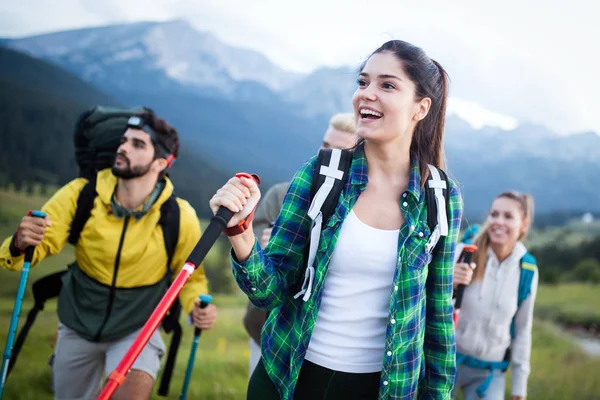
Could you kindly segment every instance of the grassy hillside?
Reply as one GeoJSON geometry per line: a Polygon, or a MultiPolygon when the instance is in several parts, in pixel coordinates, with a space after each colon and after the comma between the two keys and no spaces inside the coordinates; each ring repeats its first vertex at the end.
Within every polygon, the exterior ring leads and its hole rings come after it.
{"type": "Polygon", "coordinates": [[[562,284],[554,286],[542,286],[538,293],[538,300],[536,306],[536,313],[539,317],[550,320],[556,321],[568,326],[580,326],[590,330],[595,330],[600,338],[600,285],[596,284],[575,283],[571,284],[562,284]]]}
{"type": "MultiPolygon", "coordinates": [[[[551,321],[560,321],[563,314],[574,318],[581,315],[598,320],[598,310],[600,286],[577,285],[540,286],[533,334],[532,367],[529,383],[529,399],[595,399],[600,393],[600,382],[597,377],[600,366],[600,358],[588,356],[551,321]]],[[[215,303],[219,308],[219,318],[215,328],[202,334],[197,354],[194,373],[189,393],[190,398],[222,400],[244,399],[247,385],[248,357],[248,337],[243,328],[242,321],[246,303],[244,295],[236,289],[231,295],[215,295],[215,303]]],[[[47,364],[48,357],[52,354],[52,345],[57,326],[56,301],[52,300],[38,317],[29,335],[13,371],[6,384],[5,399],[40,400],[52,399],[51,384],[51,372],[47,364]]],[[[10,234],[26,210],[40,208],[46,197],[36,192],[32,196],[0,189],[0,241],[10,234]]],[[[0,270],[0,279],[3,283],[0,288],[0,344],[4,345],[19,278],[19,273],[0,270]]],[[[182,323],[185,328],[168,399],[178,399],[184,376],[193,334],[182,318],[182,323]]],[[[70,245],[61,254],[45,260],[31,271],[29,283],[55,270],[63,269],[74,257],[70,245]]],[[[32,300],[29,284],[21,317],[21,324],[32,305],[32,300]]],[[[219,264],[222,254],[212,250],[207,259],[208,263],[219,264]]],[[[221,273],[230,274],[229,265],[221,265],[221,273]]],[[[157,385],[152,400],[163,399],[156,394],[157,385]]],[[[170,337],[163,334],[166,344],[170,343],[170,337]]]]}

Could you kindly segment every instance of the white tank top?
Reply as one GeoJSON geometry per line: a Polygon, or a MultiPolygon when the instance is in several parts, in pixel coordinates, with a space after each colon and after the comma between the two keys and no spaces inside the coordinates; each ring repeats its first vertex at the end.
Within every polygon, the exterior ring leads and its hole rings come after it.
{"type": "Polygon", "coordinates": [[[305,358],[311,362],[333,370],[354,373],[364,373],[377,372],[382,369],[386,332],[393,279],[397,263],[399,230],[382,230],[371,227],[359,220],[352,209],[341,227],[337,243],[332,256],[324,285],[322,299],[316,323],[305,358]]]}

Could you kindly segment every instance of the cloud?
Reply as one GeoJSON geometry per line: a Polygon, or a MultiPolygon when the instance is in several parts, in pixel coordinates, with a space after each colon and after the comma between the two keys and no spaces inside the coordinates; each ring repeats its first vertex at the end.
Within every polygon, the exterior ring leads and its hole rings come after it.
{"type": "Polygon", "coordinates": [[[358,65],[366,56],[383,42],[390,39],[404,39],[421,46],[447,68],[452,80],[452,94],[464,100],[477,103],[490,110],[516,118],[546,125],[560,132],[567,132],[590,129],[600,132],[600,118],[592,105],[597,103],[596,93],[600,92],[600,80],[595,78],[600,56],[595,39],[600,36],[600,29],[591,10],[592,1],[574,0],[570,2],[555,0],[507,0],[500,2],[482,2],[474,0],[459,0],[452,2],[433,0],[425,3],[390,0],[306,0],[294,3],[271,0],[199,0],[156,0],[149,2],[138,0],[119,1],[63,0],[53,1],[31,0],[26,3],[4,2],[0,7],[0,34],[12,36],[115,22],[185,18],[199,29],[211,31],[228,44],[256,49],[284,68],[306,72],[322,66],[358,65]]]}

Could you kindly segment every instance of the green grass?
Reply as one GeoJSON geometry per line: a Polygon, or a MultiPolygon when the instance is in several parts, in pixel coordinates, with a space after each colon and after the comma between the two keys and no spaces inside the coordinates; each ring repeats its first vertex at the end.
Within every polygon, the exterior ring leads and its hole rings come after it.
{"type": "MultiPolygon", "coordinates": [[[[531,359],[531,372],[528,382],[528,399],[553,400],[565,400],[569,399],[587,400],[598,399],[600,395],[600,381],[598,377],[600,370],[600,358],[593,358],[588,356],[575,346],[557,330],[556,326],[549,322],[537,320],[534,324],[533,331],[533,345],[531,359]]],[[[511,399],[511,379],[509,370],[507,374],[505,399],[511,399]]],[[[455,400],[464,400],[460,392],[455,400]]]]}
{"type": "Polygon", "coordinates": [[[528,248],[537,248],[550,245],[556,245],[562,248],[567,248],[577,246],[595,236],[600,235],[600,222],[595,221],[589,224],[585,224],[580,222],[573,221],[561,227],[554,227],[543,229],[531,229],[525,242],[528,248]]]}
{"type": "MultiPolygon", "coordinates": [[[[248,340],[241,323],[244,309],[243,298],[230,296],[224,297],[215,296],[214,300],[218,307],[219,319],[214,329],[202,332],[196,356],[194,372],[188,393],[189,398],[216,399],[239,399],[245,396],[248,372],[248,340]]],[[[20,354],[17,362],[6,383],[4,399],[37,400],[52,399],[51,384],[51,371],[47,363],[48,358],[52,353],[51,343],[57,327],[56,300],[48,303],[46,310],[39,314],[34,326],[31,330],[20,354]]],[[[183,382],[194,330],[182,319],[184,331],[169,392],[168,399],[178,399],[183,382]]],[[[0,317],[2,328],[0,335],[0,342],[4,346],[13,300],[3,297],[0,303],[2,310],[0,317]]],[[[23,307],[22,321],[32,305],[29,300],[23,307]]],[[[156,383],[152,399],[164,399],[156,393],[159,385],[156,383]]],[[[171,336],[162,334],[168,349],[171,336]]],[[[162,369],[157,377],[162,377],[162,369]]]]}
{"type": "MultiPolygon", "coordinates": [[[[222,296],[214,295],[214,302],[218,307],[219,319],[214,329],[203,332],[198,347],[193,378],[188,391],[189,398],[216,399],[237,399],[244,398],[248,379],[248,337],[241,322],[247,301],[239,289],[233,295],[222,296]]],[[[56,313],[56,299],[47,302],[44,312],[39,313],[22,349],[17,362],[6,384],[3,399],[36,400],[52,399],[51,384],[51,371],[47,361],[53,351],[51,345],[54,339],[58,321],[56,313]]],[[[0,190],[0,242],[13,233],[22,217],[30,209],[38,209],[46,202],[46,197],[36,194],[29,196],[9,190],[0,190]]],[[[65,268],[74,258],[73,246],[67,245],[61,253],[44,260],[30,271],[27,288],[21,313],[19,330],[34,302],[31,292],[31,283],[43,276],[65,268]]],[[[3,349],[6,342],[8,329],[20,278],[20,272],[0,270],[0,342],[3,349]]],[[[170,388],[168,399],[178,399],[187,366],[193,335],[193,330],[182,315],[181,323],[184,330],[170,388]]],[[[168,348],[172,336],[163,333],[163,337],[168,348]]],[[[212,251],[206,256],[206,262],[219,255],[212,251]]],[[[157,383],[152,399],[165,399],[156,394],[158,387],[157,383]]],[[[208,225],[208,221],[200,220],[203,230],[208,225]]],[[[162,369],[157,377],[162,377],[162,369]]]]}
{"type": "MultiPolygon", "coordinates": [[[[245,303],[240,296],[215,296],[215,302],[219,307],[219,319],[214,329],[202,333],[195,363],[194,373],[189,392],[190,398],[211,399],[244,399],[246,390],[248,354],[247,337],[241,323],[245,303]]],[[[600,367],[600,359],[587,356],[557,331],[555,326],[547,322],[535,321],[533,337],[532,370],[529,382],[530,399],[592,399],[600,393],[600,382],[597,378],[600,367]]],[[[5,390],[5,399],[52,399],[50,388],[50,368],[45,364],[52,351],[50,344],[56,328],[55,302],[52,302],[38,317],[8,381],[5,390]]],[[[192,329],[186,327],[177,361],[168,399],[177,399],[182,385],[191,345],[192,329]]],[[[8,325],[13,299],[2,297],[0,319],[4,328],[8,325]]],[[[5,343],[6,334],[4,329],[0,334],[0,342],[5,343]]],[[[23,318],[31,305],[30,301],[24,305],[23,318]]],[[[157,400],[163,398],[156,395],[157,385],[152,399],[157,400]]],[[[164,336],[168,345],[170,337],[164,336]]]]}
{"type": "MultiPolygon", "coordinates": [[[[202,334],[195,363],[195,371],[189,392],[190,398],[213,399],[244,399],[247,384],[248,340],[241,322],[245,307],[245,298],[238,293],[230,296],[214,296],[219,310],[219,318],[215,328],[202,334]]],[[[530,399],[592,399],[600,393],[600,382],[597,378],[600,367],[600,359],[587,356],[558,330],[554,324],[536,319],[533,334],[532,371],[529,383],[530,399]]],[[[57,320],[55,311],[56,301],[51,301],[44,312],[40,313],[20,355],[19,360],[7,382],[5,399],[52,399],[50,389],[50,368],[45,364],[52,351],[50,344],[56,329],[57,320]]],[[[14,301],[13,295],[18,279],[18,274],[0,270],[0,278],[4,283],[8,277],[12,283],[2,285],[0,292],[0,325],[4,328],[0,333],[0,343],[5,343],[8,324],[14,301]]],[[[547,304],[549,300],[554,298],[591,304],[595,290],[584,291],[578,288],[557,286],[540,288],[540,304],[547,304]],[[562,293],[581,294],[576,298],[570,298],[562,293]]],[[[191,346],[192,330],[182,321],[185,330],[168,399],[177,399],[181,388],[191,346]]],[[[32,269],[32,278],[61,267],[52,261],[60,259],[55,257],[45,260],[38,268],[32,269]]],[[[22,322],[32,304],[29,292],[22,313],[22,322]]],[[[157,384],[152,399],[162,399],[156,394],[157,384]]],[[[170,341],[170,336],[164,336],[167,346],[170,341]]],[[[510,379],[507,385],[510,389],[510,379]]]]}
{"type": "Polygon", "coordinates": [[[589,327],[593,325],[600,327],[600,285],[586,284],[574,284],[561,284],[556,286],[544,285],[540,285],[537,296],[535,309],[535,313],[539,318],[556,321],[562,324],[570,324],[583,325],[589,327]]]}
{"type": "MultiPolygon", "coordinates": [[[[558,315],[566,315],[573,319],[583,316],[596,319],[600,316],[599,286],[574,285],[542,286],[539,289],[536,307],[536,320],[533,331],[532,368],[529,383],[529,399],[595,399],[600,397],[600,358],[593,358],[586,355],[550,322],[540,318],[559,319],[558,315]]],[[[190,398],[210,399],[244,399],[248,380],[248,337],[243,328],[242,319],[246,303],[243,295],[238,291],[232,295],[223,296],[215,295],[214,302],[218,306],[219,318],[214,329],[202,333],[197,354],[192,382],[188,393],[190,398]]],[[[6,385],[4,399],[41,400],[52,399],[50,367],[46,363],[52,352],[51,344],[57,327],[56,300],[48,302],[45,310],[39,314],[6,385]]],[[[41,207],[45,199],[41,196],[27,196],[0,189],[0,216],[5,216],[0,225],[0,240],[13,232],[21,217],[29,209],[41,207]]],[[[20,273],[0,270],[0,344],[4,346],[20,273]]],[[[31,284],[37,278],[63,268],[74,259],[72,246],[67,246],[60,254],[45,260],[32,269],[21,316],[21,325],[32,305],[31,284]]],[[[168,399],[178,399],[186,369],[193,332],[182,318],[184,330],[168,399]]],[[[151,399],[164,399],[156,394],[158,383],[151,399]]],[[[165,343],[169,346],[170,336],[164,335],[165,343]]],[[[208,221],[201,221],[204,229],[208,221]]]]}
{"type": "Polygon", "coordinates": [[[576,346],[569,339],[559,332],[554,324],[545,321],[535,320],[533,334],[533,345],[531,359],[531,372],[528,384],[529,399],[598,399],[600,395],[600,357],[593,358],[588,356],[576,346]]]}
{"type": "MultiPolygon", "coordinates": [[[[247,383],[248,369],[248,337],[241,323],[246,304],[244,296],[239,291],[232,295],[224,296],[214,295],[214,302],[218,307],[219,319],[214,329],[202,333],[197,353],[193,378],[188,393],[191,398],[214,399],[237,399],[244,398],[247,383]]],[[[53,398],[50,390],[51,376],[47,361],[52,352],[51,343],[54,338],[58,321],[56,313],[56,300],[50,300],[46,305],[45,310],[39,314],[33,327],[30,331],[17,363],[8,380],[5,388],[4,399],[41,400],[53,398]]],[[[21,272],[0,270],[0,344],[4,348],[21,272]]],[[[44,260],[30,271],[27,289],[21,314],[19,330],[25,320],[27,315],[33,304],[31,285],[35,280],[52,272],[63,269],[72,261],[74,256],[72,247],[68,246],[57,255],[44,260]]],[[[182,315],[181,323],[184,331],[171,384],[169,399],[178,399],[186,369],[193,335],[193,330],[182,315]]],[[[164,342],[168,346],[172,337],[163,333],[164,342]]],[[[157,383],[152,399],[164,399],[155,393],[158,389],[157,383]]]]}
{"type": "Polygon", "coordinates": [[[38,209],[44,204],[46,197],[38,194],[34,195],[25,195],[24,193],[16,192],[12,190],[0,189],[0,237],[4,237],[12,234],[15,230],[23,216],[26,214],[29,209],[38,209]]]}

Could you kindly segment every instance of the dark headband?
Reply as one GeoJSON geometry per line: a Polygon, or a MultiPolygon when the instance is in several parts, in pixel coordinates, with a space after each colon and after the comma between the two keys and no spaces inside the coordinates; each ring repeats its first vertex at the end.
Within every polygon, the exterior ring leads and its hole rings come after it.
{"type": "Polygon", "coordinates": [[[158,135],[150,125],[146,124],[142,118],[138,116],[131,116],[127,122],[127,126],[132,128],[142,130],[150,136],[152,141],[159,150],[162,156],[166,159],[168,163],[168,167],[171,167],[175,160],[174,156],[159,139],[158,135]]]}

